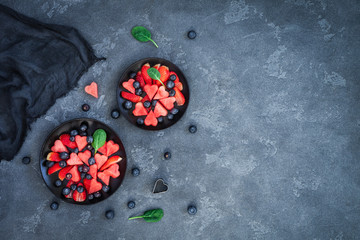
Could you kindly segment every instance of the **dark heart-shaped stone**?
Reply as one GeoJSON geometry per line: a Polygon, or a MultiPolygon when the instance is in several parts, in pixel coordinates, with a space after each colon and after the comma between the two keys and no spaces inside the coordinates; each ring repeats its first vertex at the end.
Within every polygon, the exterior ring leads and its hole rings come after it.
{"type": "Polygon", "coordinates": [[[167,191],[168,190],[168,186],[164,181],[163,179],[157,179],[154,186],[153,191],[153,193],[162,193],[167,191]]]}

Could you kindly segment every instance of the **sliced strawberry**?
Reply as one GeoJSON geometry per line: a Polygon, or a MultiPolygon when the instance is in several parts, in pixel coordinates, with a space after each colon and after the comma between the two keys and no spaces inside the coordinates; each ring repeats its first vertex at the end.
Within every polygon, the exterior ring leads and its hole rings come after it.
{"type": "Polygon", "coordinates": [[[123,97],[123,98],[135,103],[140,102],[142,99],[142,97],[134,94],[123,91],[121,93],[121,97],[123,97]]]}
{"type": "Polygon", "coordinates": [[[81,180],[80,174],[78,170],[78,166],[74,166],[67,172],[70,173],[72,176],[71,180],[75,182],[77,182],[81,180]]]}
{"type": "Polygon", "coordinates": [[[138,71],[137,75],[136,76],[136,82],[137,80],[140,84],[141,89],[146,84],[142,76],[141,71],[138,71]]]}
{"type": "Polygon", "coordinates": [[[175,97],[170,97],[162,99],[159,100],[167,110],[172,110],[170,109],[174,108],[175,97]]]}
{"type": "Polygon", "coordinates": [[[149,125],[156,126],[157,126],[158,122],[157,118],[155,116],[154,112],[151,110],[148,115],[145,119],[144,123],[145,123],[146,126],[151,126],[149,125]]]}
{"type": "Polygon", "coordinates": [[[59,171],[58,176],[61,181],[62,181],[66,178],[66,174],[69,172],[72,167],[73,166],[67,166],[63,168],[59,171]]]}
{"type": "Polygon", "coordinates": [[[161,65],[160,63],[157,64],[152,67],[156,69],[157,69],[158,71],[161,65]]]}
{"type": "Polygon", "coordinates": [[[48,175],[50,175],[60,170],[61,169],[62,169],[59,164],[60,163],[55,163],[52,167],[48,168],[48,175]]]}
{"type": "MultiPolygon", "coordinates": [[[[82,202],[86,200],[86,194],[85,190],[80,193],[80,192],[77,191],[79,190],[75,190],[73,193],[73,199],[78,202],[82,202]]],[[[82,182],[81,184],[80,182],[77,187],[83,186],[82,182]]]]}
{"type": "Polygon", "coordinates": [[[101,190],[102,188],[102,184],[95,179],[94,178],[90,180],[88,179],[84,179],[84,185],[87,190],[88,195],[93,193],[101,190]]]}
{"type": "MultiPolygon", "coordinates": [[[[161,75],[160,80],[164,83],[168,80],[170,75],[169,70],[169,68],[167,66],[163,65],[159,68],[159,71],[161,75]]],[[[158,81],[155,83],[160,86],[162,84],[158,81]]]]}
{"type": "Polygon", "coordinates": [[[97,152],[95,155],[95,159],[98,169],[101,168],[101,167],[107,160],[108,159],[107,156],[98,154],[97,152]]]}
{"type": "Polygon", "coordinates": [[[83,136],[77,135],[75,137],[75,141],[78,147],[79,151],[81,151],[85,148],[88,143],[87,142],[87,136],[83,136]]]}
{"type": "Polygon", "coordinates": [[[52,146],[51,151],[54,152],[60,153],[61,152],[68,152],[68,150],[65,146],[60,140],[56,140],[54,144],[54,146],[52,146]]]}
{"type": "Polygon", "coordinates": [[[116,178],[120,176],[119,167],[119,165],[118,164],[114,164],[110,166],[110,167],[103,171],[103,173],[108,175],[114,178],[116,178]]]}
{"type": "Polygon", "coordinates": [[[119,145],[117,144],[112,140],[111,140],[106,143],[107,145],[107,154],[106,154],[108,157],[115,153],[119,150],[119,145]]]}
{"type": "Polygon", "coordinates": [[[98,177],[105,185],[109,185],[110,179],[110,175],[106,174],[102,172],[100,172],[98,173],[98,177]]]}
{"type": "Polygon", "coordinates": [[[160,99],[169,97],[169,92],[166,91],[164,86],[160,86],[156,95],[155,95],[153,99],[157,100],[160,99]]]}
{"type": "Polygon", "coordinates": [[[78,153],[78,157],[80,158],[82,162],[88,165],[89,165],[88,161],[91,156],[91,152],[88,150],[86,150],[83,152],[78,153]]]}
{"type": "Polygon", "coordinates": [[[77,146],[76,142],[74,142],[70,141],[70,135],[68,134],[62,134],[60,137],[61,142],[66,146],[73,149],[77,148],[77,146]]]}
{"type": "Polygon", "coordinates": [[[107,142],[105,142],[105,144],[96,151],[99,152],[103,154],[104,155],[108,154],[107,153],[107,142]]]}
{"type": "Polygon", "coordinates": [[[165,116],[169,113],[168,112],[160,103],[157,103],[154,109],[154,113],[156,118],[160,117],[161,116],[165,116]]]}
{"type": "Polygon", "coordinates": [[[129,79],[129,80],[122,83],[122,86],[131,93],[135,94],[135,89],[133,85],[133,83],[136,81],[133,79],[129,79]]]}
{"type": "Polygon", "coordinates": [[[98,86],[96,82],[92,82],[91,84],[85,87],[85,92],[89,94],[90,95],[91,95],[96,98],[98,98],[98,86]]]}
{"type": "Polygon", "coordinates": [[[177,87],[174,87],[175,92],[176,92],[174,97],[176,98],[176,102],[178,106],[181,106],[185,104],[185,98],[183,94],[181,92],[177,87]]]}
{"type": "Polygon", "coordinates": [[[146,109],[143,105],[144,104],[140,102],[135,104],[135,109],[133,111],[134,116],[146,116],[148,113],[146,109]]]}
{"type": "Polygon", "coordinates": [[[175,87],[179,89],[181,92],[183,89],[183,84],[180,82],[176,83],[175,82],[175,87]]]}
{"type": "Polygon", "coordinates": [[[143,103],[146,101],[151,101],[148,95],[147,95],[140,101],[143,103]]]}
{"type": "Polygon", "coordinates": [[[94,164],[90,166],[90,169],[88,173],[92,176],[92,178],[96,179],[97,177],[98,169],[97,164],[94,164]]]}
{"type": "Polygon", "coordinates": [[[100,169],[99,171],[102,171],[106,169],[112,165],[116,163],[121,161],[123,159],[119,156],[114,156],[110,158],[109,158],[106,162],[100,169]]]}
{"type": "Polygon", "coordinates": [[[147,71],[150,67],[150,65],[151,64],[147,63],[143,65],[141,69],[141,73],[144,80],[146,84],[150,84],[150,85],[152,84],[152,80],[149,76],[147,72],[147,71]]]}
{"type": "Polygon", "coordinates": [[[145,85],[143,89],[146,93],[148,96],[151,101],[155,95],[156,94],[158,90],[158,86],[156,85],[147,85],[149,84],[145,85]]]}
{"type": "Polygon", "coordinates": [[[82,165],[83,163],[81,159],[80,159],[76,153],[72,153],[71,152],[70,157],[67,161],[67,165],[82,165]]]}
{"type": "MultiPolygon", "coordinates": [[[[71,190],[70,194],[64,196],[67,198],[72,198],[73,194],[73,192],[75,191],[71,190]]],[[[70,188],[70,187],[74,182],[70,180],[69,180],[66,186],[66,187],[70,188]]]]}
{"type": "Polygon", "coordinates": [[[59,155],[60,154],[55,152],[52,152],[48,153],[46,160],[47,159],[49,161],[51,161],[58,162],[62,160],[59,155]]]}

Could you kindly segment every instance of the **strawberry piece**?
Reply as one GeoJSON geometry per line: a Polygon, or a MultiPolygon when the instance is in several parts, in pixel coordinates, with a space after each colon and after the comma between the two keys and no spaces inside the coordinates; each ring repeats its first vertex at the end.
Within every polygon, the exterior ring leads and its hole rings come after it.
{"type": "Polygon", "coordinates": [[[131,93],[135,94],[135,89],[133,85],[133,84],[135,81],[134,79],[130,79],[127,81],[122,83],[122,86],[131,93]]]}
{"type": "Polygon", "coordinates": [[[151,101],[148,95],[147,95],[140,101],[143,103],[146,101],[151,101]]]}
{"type": "MultiPolygon", "coordinates": [[[[78,202],[82,202],[86,200],[86,193],[85,191],[81,192],[81,193],[76,190],[74,190],[72,196],[73,194],[73,199],[78,202]]],[[[81,184],[80,182],[78,185],[79,188],[79,186],[83,186],[82,182],[81,184]]]]}
{"type": "Polygon", "coordinates": [[[146,116],[148,113],[146,109],[143,105],[144,104],[140,102],[135,104],[135,109],[133,111],[134,116],[146,116]]]}
{"type": "Polygon", "coordinates": [[[94,178],[92,179],[96,179],[97,177],[98,169],[97,164],[94,164],[90,166],[90,169],[88,173],[94,178]]]}
{"type": "Polygon", "coordinates": [[[183,89],[183,84],[180,82],[176,83],[175,82],[175,87],[179,89],[181,92],[183,89]]]}
{"type": "Polygon", "coordinates": [[[104,155],[108,154],[107,153],[107,142],[105,142],[105,144],[97,150],[99,152],[103,154],[104,155]]]}
{"type": "Polygon", "coordinates": [[[183,90],[183,85],[180,81],[178,76],[175,72],[171,71],[170,73],[170,77],[171,75],[175,75],[176,77],[175,82],[174,80],[175,86],[176,87],[181,91],[183,90]]]}
{"type": "Polygon", "coordinates": [[[112,165],[116,163],[121,161],[123,159],[119,156],[114,156],[110,158],[109,158],[106,162],[100,169],[100,171],[102,171],[106,169],[112,165]]]}
{"type": "Polygon", "coordinates": [[[161,65],[160,63],[157,64],[152,67],[156,69],[157,69],[158,71],[161,65]]]}
{"type": "MultiPolygon", "coordinates": [[[[67,161],[67,165],[82,165],[83,163],[81,159],[80,159],[76,153],[72,153],[71,152],[70,157],[67,161]]],[[[89,151],[88,149],[87,151],[89,151]]]]}
{"type": "Polygon", "coordinates": [[[160,117],[161,116],[165,116],[169,113],[168,112],[160,103],[157,103],[154,109],[154,113],[156,118],[160,117]]]}
{"type": "Polygon", "coordinates": [[[59,155],[59,153],[51,152],[47,155],[47,158],[45,158],[49,161],[53,161],[58,162],[62,160],[59,155]]]}
{"type": "Polygon", "coordinates": [[[152,85],[146,84],[148,85],[145,85],[143,89],[144,89],[144,90],[148,96],[151,101],[155,95],[156,94],[158,90],[158,86],[156,85],[152,85]]]}
{"type": "Polygon", "coordinates": [[[67,166],[63,168],[62,168],[58,174],[59,179],[62,181],[66,178],[66,174],[69,172],[72,167],[73,166],[67,166]]]}
{"type": "Polygon", "coordinates": [[[98,177],[105,185],[109,185],[110,179],[110,175],[106,174],[102,172],[100,172],[98,173],[98,177]]]}
{"type": "MultiPolygon", "coordinates": [[[[75,191],[71,190],[70,194],[64,196],[67,198],[72,198],[73,194],[73,192],[75,191]]],[[[69,180],[66,186],[66,187],[70,188],[70,187],[74,182],[70,180],[69,180]]]]}
{"type": "Polygon", "coordinates": [[[143,65],[141,69],[141,73],[144,80],[146,84],[150,84],[150,85],[152,84],[152,80],[149,76],[147,72],[147,71],[150,67],[150,65],[151,64],[147,63],[143,65]]]}
{"type": "Polygon", "coordinates": [[[151,109],[150,111],[147,117],[146,117],[144,122],[146,126],[151,126],[149,125],[156,126],[157,126],[158,122],[157,118],[156,118],[154,113],[151,109]]]}
{"type": "Polygon", "coordinates": [[[119,150],[119,145],[113,142],[115,141],[111,140],[106,143],[107,145],[107,154],[106,154],[108,157],[115,153],[119,150]]]}
{"type": "Polygon", "coordinates": [[[98,154],[97,152],[95,155],[95,159],[98,169],[101,168],[101,167],[107,160],[108,159],[107,156],[98,154]]]}
{"type": "Polygon", "coordinates": [[[85,87],[85,92],[89,94],[90,95],[91,95],[96,98],[98,98],[98,86],[96,82],[92,82],[91,84],[85,87]]]}
{"type": "Polygon", "coordinates": [[[65,146],[60,140],[56,140],[54,144],[54,146],[52,146],[51,151],[54,152],[60,153],[61,152],[68,152],[68,150],[65,146]]]}
{"type": "Polygon", "coordinates": [[[72,167],[68,172],[69,174],[70,172],[72,176],[71,180],[75,182],[79,182],[81,179],[80,174],[78,170],[78,167],[76,166],[72,166],[72,167]]]}
{"type": "Polygon", "coordinates": [[[103,173],[108,175],[114,178],[116,178],[120,176],[119,167],[119,165],[118,164],[114,164],[110,166],[110,167],[103,171],[103,173]]]}
{"type": "Polygon", "coordinates": [[[61,142],[66,146],[73,149],[77,148],[77,146],[76,142],[71,142],[70,139],[70,135],[68,134],[63,134],[59,137],[61,142]]]}
{"type": "Polygon", "coordinates": [[[86,150],[83,152],[78,153],[78,157],[80,158],[82,162],[88,165],[89,165],[88,161],[91,156],[91,152],[88,150],[86,150]]]}
{"type": "MultiPolygon", "coordinates": [[[[163,65],[158,69],[161,75],[160,80],[164,83],[168,80],[170,75],[169,70],[169,68],[167,66],[163,65]]],[[[160,86],[162,84],[158,81],[155,83],[160,86]]]]}
{"type": "Polygon", "coordinates": [[[157,93],[154,97],[153,99],[157,99],[156,100],[169,97],[169,92],[166,91],[164,86],[160,86],[157,93]]]}
{"type": "Polygon", "coordinates": [[[93,193],[101,190],[102,188],[102,184],[99,182],[94,178],[90,180],[88,179],[84,179],[84,185],[87,190],[88,195],[93,193]]]}
{"type": "Polygon", "coordinates": [[[136,82],[137,80],[140,84],[141,89],[146,84],[142,76],[141,71],[138,71],[137,75],[136,76],[136,82]]]}
{"type": "Polygon", "coordinates": [[[75,141],[78,147],[79,151],[81,151],[85,148],[88,143],[87,142],[87,136],[83,136],[77,135],[75,137],[75,141]]]}
{"type": "Polygon", "coordinates": [[[61,169],[62,169],[59,164],[60,163],[55,163],[52,167],[48,168],[48,175],[50,175],[60,170],[61,169]]]}
{"type": "Polygon", "coordinates": [[[172,110],[170,109],[174,108],[174,103],[176,100],[176,98],[174,97],[169,97],[167,98],[161,99],[159,100],[167,110],[172,110]]]}
{"type": "Polygon", "coordinates": [[[184,105],[185,103],[185,98],[183,94],[181,92],[177,87],[174,87],[175,92],[175,96],[174,96],[176,100],[177,105],[180,106],[184,105]]]}
{"type": "Polygon", "coordinates": [[[123,98],[135,103],[140,102],[142,99],[142,97],[134,94],[123,91],[121,93],[121,97],[123,97],[123,98]]]}

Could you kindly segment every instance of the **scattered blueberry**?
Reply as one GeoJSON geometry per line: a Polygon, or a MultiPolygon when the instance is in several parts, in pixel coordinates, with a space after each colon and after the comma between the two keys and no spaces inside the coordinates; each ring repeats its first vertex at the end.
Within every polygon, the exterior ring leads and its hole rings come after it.
{"type": "Polygon", "coordinates": [[[74,148],[76,149],[73,149],[73,152],[77,154],[79,153],[79,149],[78,148],[74,148]]]}
{"type": "Polygon", "coordinates": [[[83,104],[82,106],[82,110],[85,112],[89,111],[90,110],[90,106],[87,104],[83,104]]]}
{"type": "Polygon", "coordinates": [[[167,115],[167,117],[170,121],[171,120],[174,118],[174,115],[170,113],[167,115]]]}
{"type": "Polygon", "coordinates": [[[46,161],[46,166],[49,168],[53,166],[54,166],[55,162],[51,161],[46,161]]]}
{"type": "Polygon", "coordinates": [[[175,74],[171,74],[169,78],[171,81],[175,81],[177,77],[176,76],[175,74]]]}
{"type": "Polygon", "coordinates": [[[77,130],[75,129],[70,132],[70,136],[75,136],[79,134],[77,130]]]}
{"type": "Polygon", "coordinates": [[[75,140],[75,136],[71,136],[69,140],[72,142],[76,141],[75,140]]]}
{"type": "Polygon", "coordinates": [[[93,141],[93,137],[91,136],[87,136],[87,143],[91,144],[93,141]]]}
{"type": "Polygon", "coordinates": [[[145,108],[149,108],[151,105],[150,101],[145,101],[143,104],[145,108]]]}
{"type": "Polygon", "coordinates": [[[78,170],[80,173],[83,172],[83,165],[79,165],[81,166],[78,166],[78,170]]]}
{"type": "Polygon", "coordinates": [[[170,97],[175,96],[176,92],[174,89],[172,89],[169,91],[169,95],[170,97]]]}
{"type": "Polygon", "coordinates": [[[138,125],[143,125],[144,124],[144,120],[142,118],[138,118],[136,122],[137,122],[138,125]]]}
{"type": "Polygon", "coordinates": [[[86,173],[90,170],[90,167],[86,165],[83,165],[83,171],[81,172],[86,173]]]}
{"type": "Polygon", "coordinates": [[[113,210],[108,210],[107,212],[106,210],[105,217],[108,219],[113,219],[115,214],[113,210]]]}
{"type": "Polygon", "coordinates": [[[62,152],[59,154],[60,158],[60,159],[64,160],[69,159],[69,154],[66,152],[62,152]]]}
{"type": "Polygon", "coordinates": [[[175,87],[175,83],[172,81],[167,81],[166,83],[166,87],[169,89],[171,89],[175,87]]]}
{"type": "Polygon", "coordinates": [[[129,74],[129,76],[131,79],[135,79],[135,78],[137,74],[138,73],[132,72],[129,74]]]}
{"type": "Polygon", "coordinates": [[[88,144],[86,147],[86,149],[91,151],[93,148],[91,144],[88,144]]]}
{"type": "Polygon", "coordinates": [[[137,168],[133,168],[132,171],[132,175],[135,177],[140,175],[140,170],[137,168]]]}
{"type": "Polygon", "coordinates": [[[167,160],[171,159],[171,153],[169,152],[165,152],[164,155],[165,160],[167,160]]]}
{"type": "Polygon", "coordinates": [[[81,136],[87,136],[87,132],[84,132],[82,131],[78,134],[81,136]]]}
{"type": "Polygon", "coordinates": [[[136,80],[133,84],[133,87],[136,89],[140,88],[140,83],[137,81],[136,80]]]}
{"type": "Polygon", "coordinates": [[[72,184],[70,187],[71,190],[76,190],[77,189],[77,185],[76,184],[72,184]]]}
{"type": "Polygon", "coordinates": [[[30,157],[23,157],[22,162],[24,164],[29,164],[31,161],[30,157]]]}
{"type": "Polygon", "coordinates": [[[84,191],[84,187],[82,186],[78,186],[77,189],[78,192],[81,193],[84,191]]]}
{"type": "Polygon", "coordinates": [[[62,168],[66,167],[67,165],[66,161],[63,160],[59,162],[59,166],[62,168]]]}
{"type": "Polygon", "coordinates": [[[100,198],[101,197],[101,193],[99,192],[95,192],[94,195],[95,198],[100,198]]]}
{"type": "Polygon", "coordinates": [[[90,174],[86,174],[85,178],[86,176],[86,179],[91,180],[92,178],[92,176],[90,174]]]}
{"type": "Polygon", "coordinates": [[[88,197],[89,201],[90,200],[94,199],[94,195],[93,194],[89,194],[88,197]]]}
{"type": "Polygon", "coordinates": [[[151,104],[154,108],[155,107],[158,101],[159,100],[152,100],[151,104]]]}
{"type": "Polygon", "coordinates": [[[117,110],[115,109],[111,111],[111,117],[114,119],[116,119],[120,117],[120,112],[117,110]]]}
{"type": "Polygon", "coordinates": [[[135,208],[135,204],[136,205],[134,201],[129,201],[127,204],[128,208],[131,209],[135,208]]]}
{"type": "Polygon", "coordinates": [[[135,94],[139,96],[142,94],[142,90],[143,89],[139,88],[137,90],[136,88],[135,94]]]}
{"type": "Polygon", "coordinates": [[[190,215],[195,215],[197,212],[197,208],[194,206],[189,206],[187,210],[190,215]]]}
{"type": "Polygon", "coordinates": [[[83,179],[86,177],[86,173],[82,172],[80,175],[82,180],[83,179]]]}
{"type": "Polygon", "coordinates": [[[83,123],[83,124],[80,125],[80,131],[85,131],[89,128],[88,127],[87,125],[83,123]]]}
{"type": "Polygon", "coordinates": [[[64,195],[66,195],[70,194],[71,191],[70,188],[66,187],[62,189],[62,194],[64,195]]]}
{"type": "Polygon", "coordinates": [[[62,185],[62,181],[59,179],[57,179],[54,183],[54,184],[56,187],[60,187],[62,185]]]}
{"type": "Polygon", "coordinates": [[[196,32],[192,30],[188,32],[188,38],[191,39],[195,39],[197,34],[196,33],[196,32]]]}
{"type": "Polygon", "coordinates": [[[189,128],[189,132],[192,133],[196,133],[197,129],[198,128],[194,125],[191,125],[189,128]]]}
{"type": "Polygon", "coordinates": [[[176,108],[174,108],[169,112],[174,115],[178,113],[180,111],[176,108]]]}
{"type": "Polygon", "coordinates": [[[161,123],[165,120],[164,119],[161,115],[160,117],[157,118],[159,119],[157,119],[159,123],[161,123]]]}
{"type": "Polygon", "coordinates": [[[125,109],[127,109],[128,110],[132,108],[132,102],[130,101],[125,101],[123,105],[125,109]]]}
{"type": "Polygon", "coordinates": [[[88,161],[89,165],[92,165],[96,163],[95,159],[93,158],[95,157],[91,157],[91,159],[90,157],[88,161]]]}
{"type": "Polygon", "coordinates": [[[52,202],[50,206],[51,210],[57,210],[59,206],[59,204],[58,203],[54,201],[55,202],[52,202]]]}
{"type": "Polygon", "coordinates": [[[66,179],[69,180],[72,178],[72,174],[71,173],[67,173],[66,175],[66,179]]]}
{"type": "Polygon", "coordinates": [[[104,192],[108,192],[110,189],[111,188],[107,185],[104,185],[102,188],[102,189],[104,192]]]}

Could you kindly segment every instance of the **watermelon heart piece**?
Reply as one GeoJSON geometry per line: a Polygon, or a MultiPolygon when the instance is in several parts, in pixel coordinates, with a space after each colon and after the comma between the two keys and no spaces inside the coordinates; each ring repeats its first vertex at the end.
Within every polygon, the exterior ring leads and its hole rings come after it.
{"type": "Polygon", "coordinates": [[[168,110],[172,110],[170,109],[174,108],[174,102],[176,101],[175,97],[169,97],[167,98],[161,99],[159,100],[164,107],[168,110]]]}
{"type": "Polygon", "coordinates": [[[70,172],[72,176],[71,180],[75,182],[79,182],[81,179],[80,174],[78,170],[78,167],[76,166],[72,166],[72,167],[68,172],[69,174],[70,172]]]}
{"type": "Polygon", "coordinates": [[[87,136],[83,136],[77,135],[75,137],[75,141],[78,147],[79,151],[81,151],[85,148],[88,143],[87,142],[87,136]]]}
{"type": "Polygon", "coordinates": [[[139,102],[135,104],[135,109],[133,111],[134,116],[146,116],[148,113],[145,107],[144,107],[142,102],[139,102]]]}
{"type": "Polygon", "coordinates": [[[145,123],[146,126],[151,126],[149,125],[156,126],[157,126],[158,122],[157,118],[155,116],[154,112],[151,110],[148,115],[145,119],[144,123],[145,123]]]}
{"type": "Polygon", "coordinates": [[[137,80],[140,84],[140,86],[142,89],[144,85],[145,86],[146,83],[145,82],[142,76],[141,71],[138,71],[137,75],[136,76],[136,82],[137,80]]]}
{"type": "Polygon", "coordinates": [[[134,94],[123,91],[121,91],[121,97],[123,97],[123,98],[135,103],[140,102],[142,99],[142,97],[134,94]]]}
{"type": "Polygon", "coordinates": [[[82,162],[88,165],[89,165],[88,161],[91,156],[91,152],[88,150],[86,150],[83,152],[78,153],[78,157],[80,158],[82,162]]]}
{"type": "Polygon", "coordinates": [[[59,164],[60,163],[55,163],[52,167],[48,168],[48,175],[50,175],[60,170],[61,169],[62,169],[59,164]]]}
{"type": "Polygon", "coordinates": [[[107,153],[107,142],[105,142],[105,144],[96,151],[99,152],[103,154],[104,155],[108,154],[107,153]]]}
{"type": "Polygon", "coordinates": [[[85,92],[92,96],[96,98],[98,98],[98,86],[96,82],[92,82],[90,85],[86,86],[85,87],[85,92]]]}
{"type": "Polygon", "coordinates": [[[59,138],[63,144],[64,145],[68,147],[73,149],[77,148],[77,146],[76,142],[74,142],[70,141],[70,135],[68,134],[61,134],[59,138]]]}
{"type": "Polygon", "coordinates": [[[106,174],[102,172],[100,172],[98,173],[98,177],[105,185],[109,185],[110,179],[110,175],[106,174]]]}
{"type": "Polygon", "coordinates": [[[59,179],[62,181],[66,178],[66,175],[70,170],[73,166],[67,166],[63,168],[62,168],[58,174],[59,179]]]}
{"type": "MultiPolygon", "coordinates": [[[[78,202],[82,202],[86,200],[86,193],[85,191],[81,192],[81,193],[76,190],[74,190],[72,196],[73,194],[73,199],[78,202]]],[[[83,185],[84,184],[80,183],[79,182],[78,187],[83,186],[83,185]]]]}
{"type": "Polygon", "coordinates": [[[46,160],[47,159],[49,161],[53,161],[58,162],[62,160],[59,155],[59,153],[55,152],[52,152],[48,153],[46,160]]]}
{"type": "Polygon", "coordinates": [[[97,152],[95,155],[95,159],[98,169],[101,168],[101,167],[107,160],[108,159],[107,156],[98,154],[97,152]]]}
{"type": "Polygon", "coordinates": [[[61,152],[68,152],[68,150],[65,146],[60,140],[56,140],[54,143],[54,146],[51,147],[51,151],[54,152],[60,153],[61,152]]]}
{"type": "Polygon", "coordinates": [[[92,194],[93,193],[101,190],[102,188],[102,184],[95,179],[94,178],[90,180],[88,179],[84,179],[84,185],[88,193],[88,194],[92,194]]]}
{"type": "Polygon", "coordinates": [[[175,96],[174,96],[176,100],[177,105],[180,106],[184,105],[185,103],[185,98],[183,94],[181,92],[177,87],[172,88],[175,90],[175,96]]]}
{"type": "Polygon", "coordinates": [[[151,64],[147,63],[143,65],[141,69],[141,73],[144,80],[146,84],[150,84],[150,85],[152,84],[152,80],[148,74],[147,71],[150,67],[150,65],[151,64]]]}
{"type": "Polygon", "coordinates": [[[108,175],[114,178],[116,178],[120,176],[119,167],[119,165],[118,164],[114,164],[112,165],[108,168],[103,171],[103,173],[108,175]]]}
{"type": "Polygon", "coordinates": [[[102,171],[106,169],[112,165],[121,161],[123,159],[119,156],[114,156],[110,158],[106,161],[106,162],[100,169],[100,171],[102,171]]]}
{"type": "Polygon", "coordinates": [[[108,157],[115,153],[119,150],[119,145],[117,144],[112,140],[111,140],[106,143],[107,147],[107,154],[106,154],[108,157]]]}
{"type": "Polygon", "coordinates": [[[133,83],[136,81],[133,79],[129,79],[129,80],[122,83],[122,86],[131,93],[134,94],[135,94],[135,89],[133,85],[133,83]]]}
{"type": "Polygon", "coordinates": [[[72,153],[71,152],[70,157],[67,161],[67,165],[82,165],[83,163],[81,159],[80,159],[76,153],[72,153]]]}
{"type": "Polygon", "coordinates": [[[96,179],[97,178],[98,168],[97,164],[94,164],[90,166],[90,169],[88,173],[92,176],[93,179],[96,179]]]}
{"type": "Polygon", "coordinates": [[[154,97],[153,99],[157,99],[156,100],[169,97],[169,92],[166,91],[164,86],[160,86],[157,93],[154,97]]]}
{"type": "Polygon", "coordinates": [[[158,90],[158,86],[156,85],[150,85],[148,84],[143,87],[143,88],[146,93],[148,96],[151,101],[155,95],[156,94],[158,90]]]}
{"type": "Polygon", "coordinates": [[[154,109],[154,113],[156,118],[162,116],[166,116],[168,113],[168,111],[159,103],[157,103],[154,109]]]}

